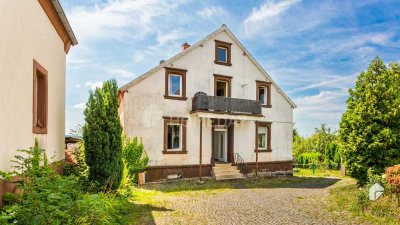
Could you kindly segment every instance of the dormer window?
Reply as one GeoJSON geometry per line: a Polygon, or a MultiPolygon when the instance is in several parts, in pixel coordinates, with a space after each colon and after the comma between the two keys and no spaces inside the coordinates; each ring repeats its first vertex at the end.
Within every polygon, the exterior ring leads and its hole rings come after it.
{"type": "Polygon", "coordinates": [[[187,70],[165,67],[165,93],[164,98],[168,99],[181,100],[186,100],[186,74],[187,70]]]}
{"type": "Polygon", "coordinates": [[[215,64],[230,66],[232,65],[231,62],[231,43],[224,42],[216,40],[215,41],[215,64]]]}

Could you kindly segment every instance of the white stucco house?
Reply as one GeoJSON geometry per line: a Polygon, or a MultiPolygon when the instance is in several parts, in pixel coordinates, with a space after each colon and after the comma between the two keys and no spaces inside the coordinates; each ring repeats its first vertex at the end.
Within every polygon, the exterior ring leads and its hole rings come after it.
{"type": "Polygon", "coordinates": [[[153,181],[173,177],[186,177],[208,176],[216,173],[215,169],[216,165],[239,166],[242,173],[244,165],[247,171],[292,171],[292,136],[294,103],[271,78],[226,26],[226,24],[192,46],[185,43],[180,53],[165,61],[161,61],[159,65],[120,88],[120,116],[124,131],[130,137],[141,137],[150,160],[146,175],[146,181],[153,181]]]}
{"type": "MultiPolygon", "coordinates": [[[[1,73],[0,78],[0,170],[7,171],[13,171],[11,160],[18,154],[17,149],[26,149],[34,145],[35,138],[37,138],[41,148],[45,149],[48,157],[58,161],[64,159],[65,108],[66,76],[66,56],[71,46],[76,45],[77,41],[60,4],[58,0],[27,0],[7,1],[0,1],[0,69],[1,73]]],[[[0,194],[4,188],[0,181],[0,194]]]]}

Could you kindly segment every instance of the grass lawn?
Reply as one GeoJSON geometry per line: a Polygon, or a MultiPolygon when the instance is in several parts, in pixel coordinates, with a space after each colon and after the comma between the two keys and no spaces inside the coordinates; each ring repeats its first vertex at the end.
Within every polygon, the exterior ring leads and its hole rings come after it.
{"type": "Polygon", "coordinates": [[[397,199],[392,195],[387,193],[382,197],[376,201],[370,201],[367,199],[362,200],[359,196],[362,196],[362,190],[357,185],[355,180],[351,179],[344,179],[340,184],[340,185],[330,190],[330,195],[328,199],[329,205],[329,211],[334,212],[343,211],[350,212],[353,219],[357,219],[373,224],[400,224],[400,208],[397,204],[397,199]]]}
{"type": "Polygon", "coordinates": [[[315,174],[313,174],[312,169],[297,169],[299,170],[294,172],[294,176],[305,177],[342,177],[340,173],[340,170],[336,170],[320,169],[319,168],[315,170],[315,174]]]}

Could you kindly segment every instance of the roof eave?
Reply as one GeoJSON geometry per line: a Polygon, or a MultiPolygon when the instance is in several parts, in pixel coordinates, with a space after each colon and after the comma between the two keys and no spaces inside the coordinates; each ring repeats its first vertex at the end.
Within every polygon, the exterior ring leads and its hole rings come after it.
{"type": "Polygon", "coordinates": [[[51,0],[52,3],[57,12],[58,15],[71,41],[72,46],[73,45],[77,45],[78,43],[78,42],[72,29],[70,25],[62,7],[59,1],[60,0],[51,0]]]}

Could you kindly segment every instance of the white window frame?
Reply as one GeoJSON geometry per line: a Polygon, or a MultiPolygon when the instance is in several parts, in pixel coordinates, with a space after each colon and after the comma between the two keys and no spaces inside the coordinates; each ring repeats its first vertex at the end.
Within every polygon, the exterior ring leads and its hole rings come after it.
{"type": "Polygon", "coordinates": [[[223,63],[228,63],[228,49],[224,47],[217,47],[217,49],[224,49],[225,51],[225,61],[219,61],[219,59],[218,54],[219,54],[217,50],[217,61],[223,63]]]}
{"type": "Polygon", "coordinates": [[[182,83],[183,78],[182,75],[176,74],[168,74],[168,96],[181,97],[183,96],[182,83]],[[172,76],[176,76],[180,78],[180,95],[177,95],[173,93],[171,93],[171,78],[172,76]]]}
{"type": "MultiPolygon", "coordinates": [[[[267,105],[267,94],[268,88],[264,86],[259,86],[258,94],[260,95],[260,89],[263,89],[264,91],[264,101],[260,104],[264,105],[267,105]]],[[[258,96],[259,98],[261,97],[259,96],[258,96]]]]}
{"type": "Polygon", "coordinates": [[[183,135],[182,131],[183,129],[182,124],[178,123],[168,123],[167,126],[167,151],[181,151],[182,149],[182,133],[183,135]],[[179,148],[171,148],[173,149],[168,148],[168,126],[175,126],[175,125],[179,126],[179,148]]]}
{"type": "Polygon", "coordinates": [[[266,127],[260,126],[259,128],[258,126],[257,135],[257,145],[258,149],[262,150],[266,150],[268,146],[268,138],[267,134],[268,132],[268,128],[266,127]],[[264,147],[260,147],[258,146],[259,136],[261,134],[263,134],[264,135],[265,145],[264,147]],[[262,131],[264,132],[259,132],[262,131]]]}

